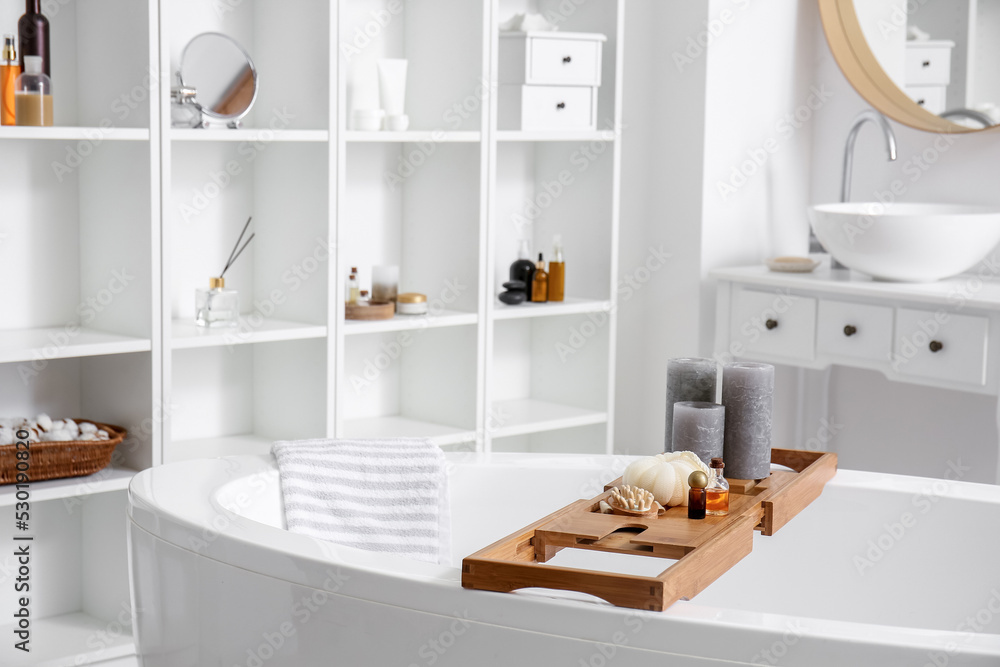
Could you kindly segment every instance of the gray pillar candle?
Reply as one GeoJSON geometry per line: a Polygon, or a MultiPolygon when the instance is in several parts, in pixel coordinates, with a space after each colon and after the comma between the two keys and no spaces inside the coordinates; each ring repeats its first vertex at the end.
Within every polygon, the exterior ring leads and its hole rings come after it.
{"type": "Polygon", "coordinates": [[[704,402],[715,403],[717,390],[717,365],[714,359],[696,358],[677,358],[668,360],[667,375],[667,398],[665,428],[665,452],[676,451],[672,444],[674,404],[678,402],[704,402]]]}
{"type": "Polygon", "coordinates": [[[692,451],[708,466],[713,457],[722,457],[725,425],[725,406],[712,402],[678,402],[674,404],[672,439],[674,451],[692,451]]]}
{"type": "Polygon", "coordinates": [[[761,479],[770,475],[772,413],[773,409],[774,367],[768,364],[744,362],[726,364],[723,369],[722,402],[726,409],[725,420],[724,457],[726,477],[737,479],[761,479]]]}

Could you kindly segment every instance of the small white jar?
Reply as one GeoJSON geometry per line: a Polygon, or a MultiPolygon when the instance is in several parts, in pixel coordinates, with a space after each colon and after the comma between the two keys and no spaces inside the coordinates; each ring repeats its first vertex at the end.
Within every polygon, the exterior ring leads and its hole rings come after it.
{"type": "Polygon", "coordinates": [[[428,313],[428,305],[426,295],[419,293],[406,293],[398,295],[397,299],[396,310],[397,314],[408,315],[424,315],[428,313]]]}

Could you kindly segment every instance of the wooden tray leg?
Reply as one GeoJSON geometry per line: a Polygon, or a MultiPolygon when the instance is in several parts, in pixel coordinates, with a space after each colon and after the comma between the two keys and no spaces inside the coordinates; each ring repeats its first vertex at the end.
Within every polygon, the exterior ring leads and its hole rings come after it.
{"type": "Polygon", "coordinates": [[[663,611],[668,605],[664,599],[664,582],[657,578],[642,577],[584,570],[571,569],[539,564],[532,565],[467,558],[463,564],[462,583],[464,588],[489,591],[508,592],[524,588],[540,588],[577,591],[596,596],[616,606],[656,611],[663,611]]]}

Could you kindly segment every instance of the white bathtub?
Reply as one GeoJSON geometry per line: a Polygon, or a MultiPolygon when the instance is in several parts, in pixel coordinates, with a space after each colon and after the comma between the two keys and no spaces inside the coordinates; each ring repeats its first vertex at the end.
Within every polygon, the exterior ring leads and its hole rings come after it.
{"type": "MultiPolygon", "coordinates": [[[[622,610],[590,597],[544,591],[507,594],[464,590],[459,583],[461,558],[575,499],[595,495],[629,460],[613,457],[450,454],[455,567],[434,566],[320,542],[284,531],[277,475],[270,458],[236,457],[166,465],[137,474],[130,487],[130,561],[138,646],[148,667],[173,666],[516,666],[647,666],[746,664],[884,666],[1000,665],[1000,491],[998,487],[840,470],[819,499],[773,537],[755,535],[753,553],[691,601],[680,601],[663,613],[622,610]]],[[[660,559],[566,550],[553,562],[655,574],[665,565],[660,559]]]]}

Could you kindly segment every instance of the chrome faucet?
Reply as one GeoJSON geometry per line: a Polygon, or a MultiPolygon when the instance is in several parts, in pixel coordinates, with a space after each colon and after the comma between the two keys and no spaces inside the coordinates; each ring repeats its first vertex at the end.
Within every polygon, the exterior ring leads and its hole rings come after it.
{"type": "MultiPolygon", "coordinates": [[[[853,122],[849,131],[845,145],[840,202],[847,202],[850,198],[854,147],[861,128],[866,122],[871,122],[877,125],[882,131],[886,141],[889,161],[894,161],[897,157],[896,141],[894,133],[886,118],[878,112],[869,109],[859,114],[853,122]]],[[[810,230],[810,252],[824,252],[825,250],[819,242],[814,233],[810,230]]],[[[842,269],[847,267],[831,256],[831,269],[842,269]]]]}
{"type": "Polygon", "coordinates": [[[882,131],[886,141],[889,161],[894,161],[897,157],[896,141],[894,133],[886,118],[881,114],[872,110],[866,110],[859,114],[855,119],[850,129],[845,146],[843,166],[841,194],[841,202],[847,202],[850,198],[854,147],[861,128],[866,122],[871,122],[877,125],[882,131]]]}

